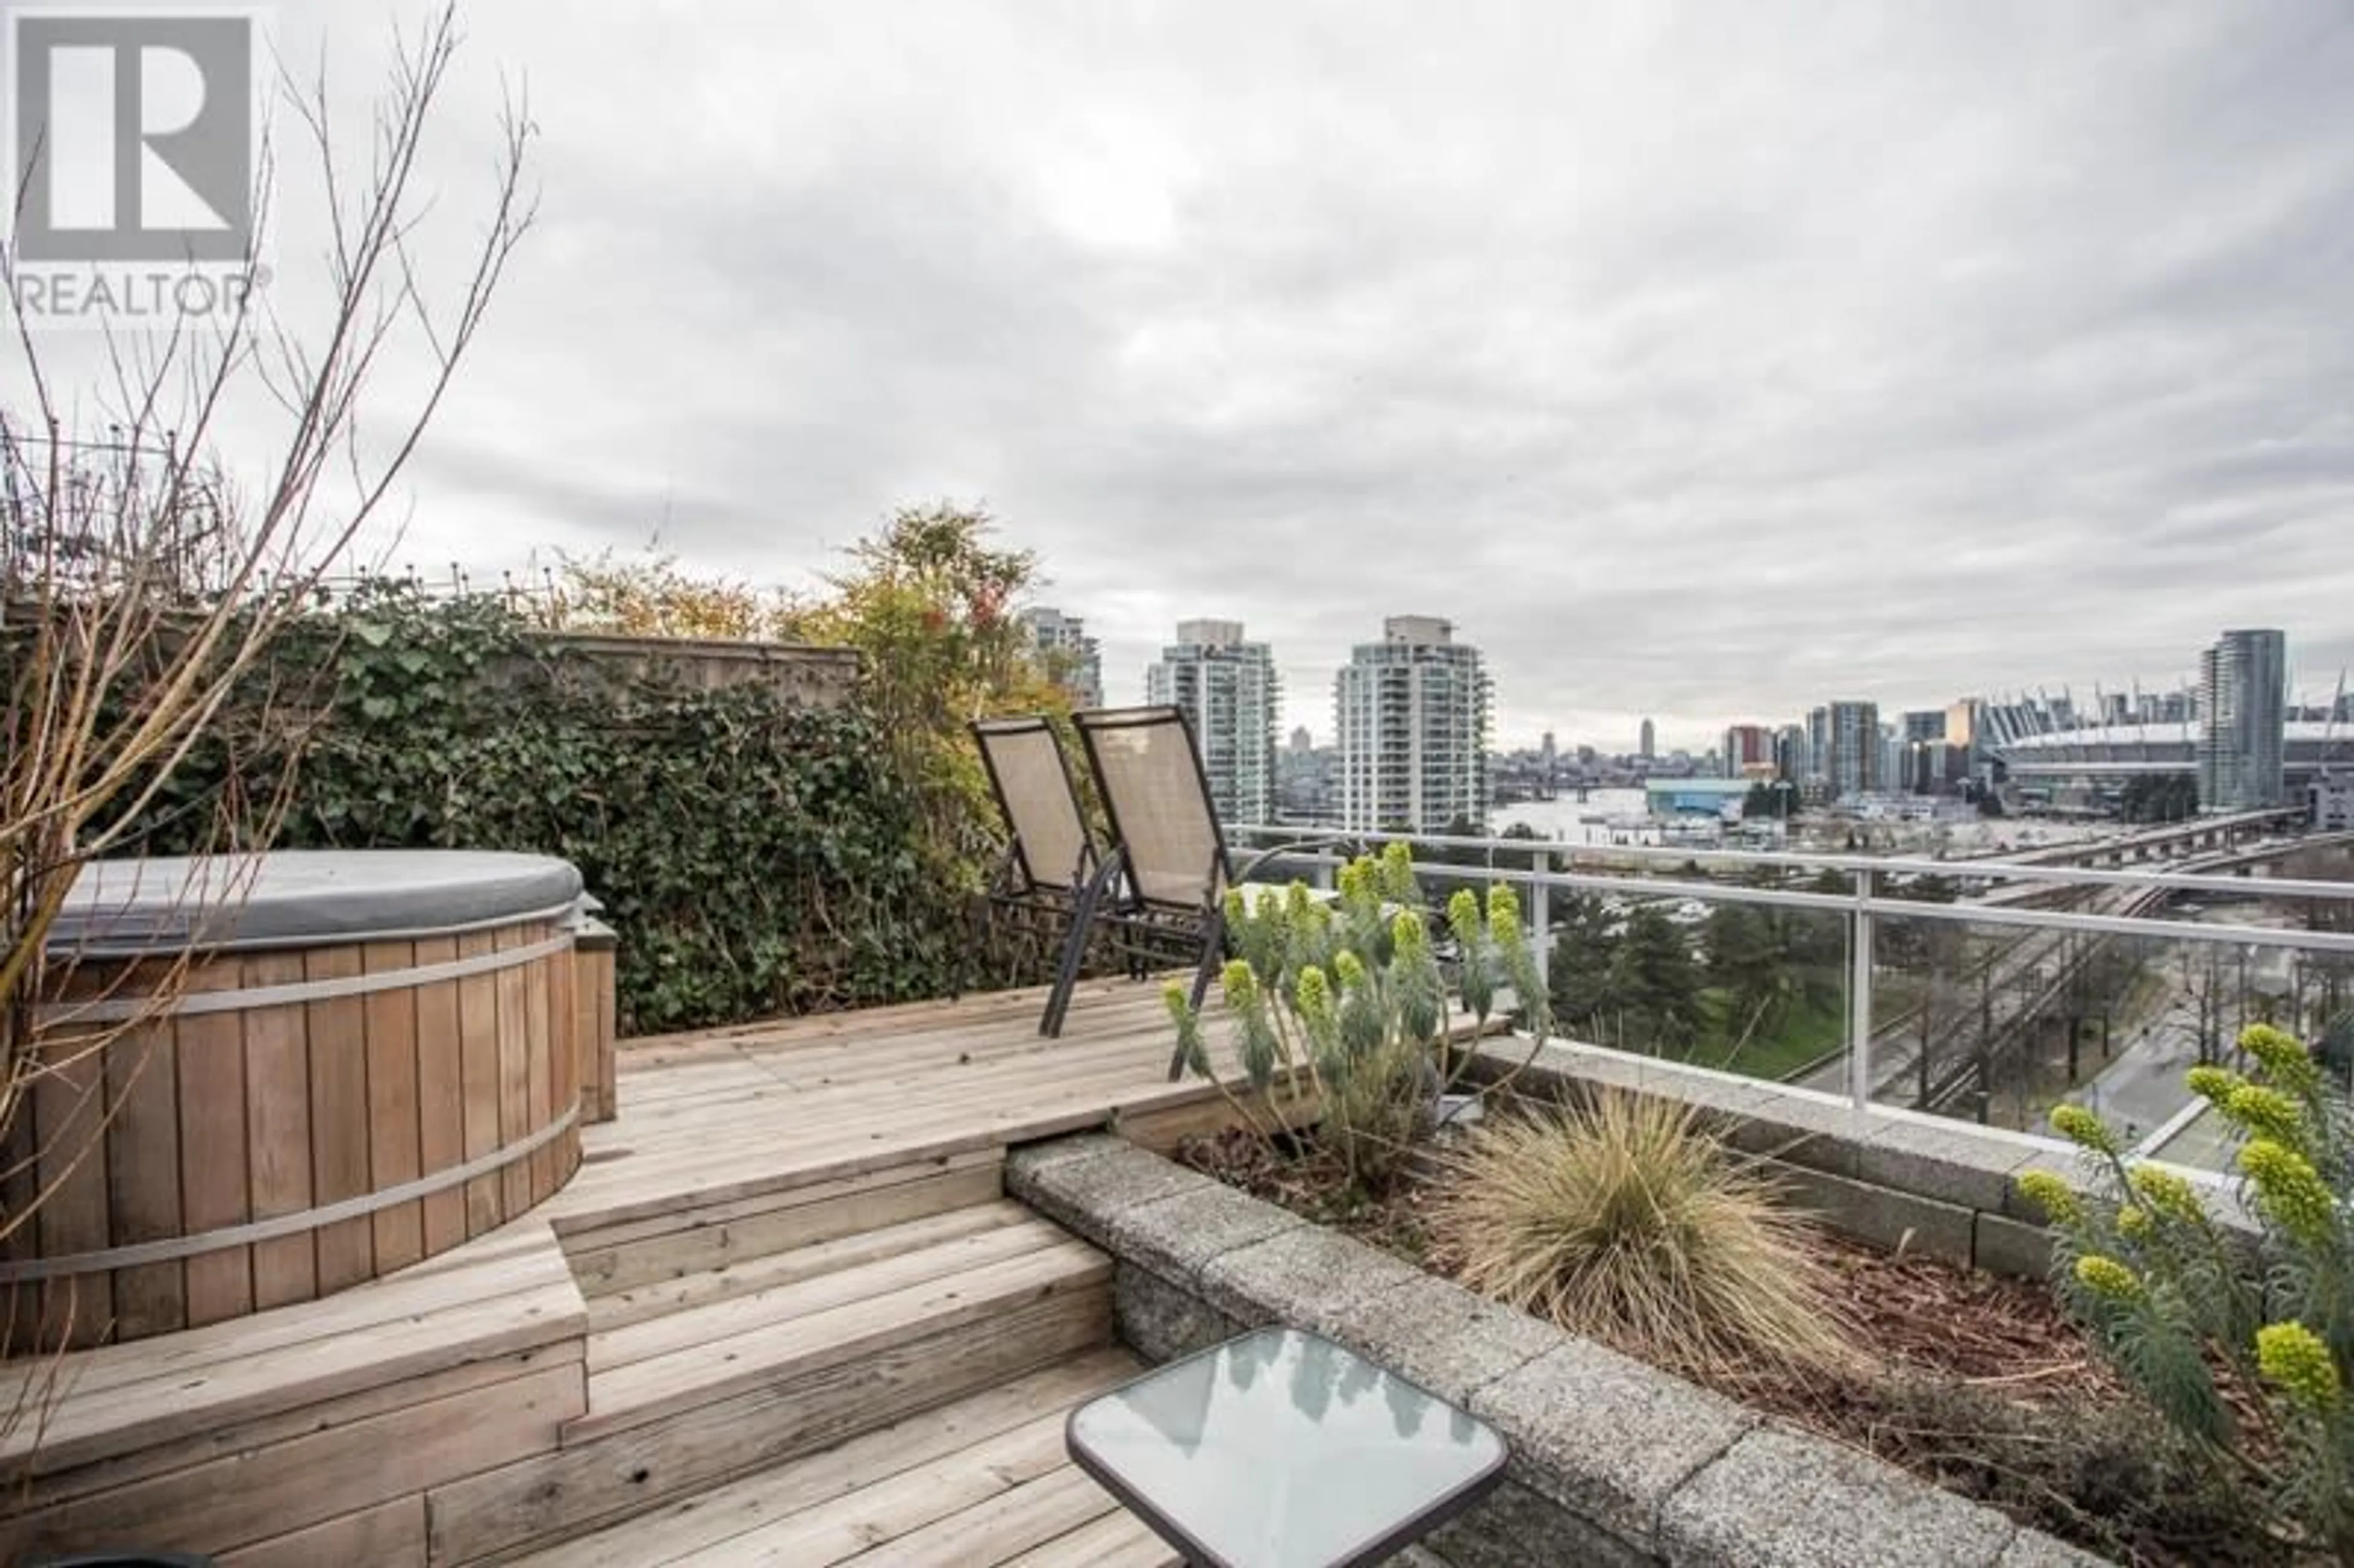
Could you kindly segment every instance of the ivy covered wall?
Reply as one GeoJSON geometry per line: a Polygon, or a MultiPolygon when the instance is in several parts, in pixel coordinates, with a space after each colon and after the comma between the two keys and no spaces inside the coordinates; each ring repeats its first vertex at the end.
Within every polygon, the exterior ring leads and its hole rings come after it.
{"type": "Polygon", "coordinates": [[[716,691],[623,674],[541,641],[493,597],[431,602],[404,584],[380,584],[302,620],[281,640],[141,818],[144,853],[187,853],[208,846],[221,801],[245,837],[283,847],[461,847],[546,853],[575,863],[620,935],[619,990],[622,1031],[636,1033],[945,994],[955,983],[975,868],[927,828],[917,791],[864,699],[817,712],[758,684],[716,691]]]}

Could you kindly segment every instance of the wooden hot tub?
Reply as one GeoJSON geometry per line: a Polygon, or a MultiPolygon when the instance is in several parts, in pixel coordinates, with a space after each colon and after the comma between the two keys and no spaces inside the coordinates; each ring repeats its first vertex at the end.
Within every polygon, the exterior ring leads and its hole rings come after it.
{"type": "Polygon", "coordinates": [[[52,933],[52,983],[42,1008],[41,1072],[9,1129],[1,1200],[11,1217],[38,1207],[0,1246],[0,1298],[7,1298],[10,1351],[140,1339],[328,1295],[451,1248],[522,1213],[562,1187],[580,1160],[581,1045],[597,1022],[578,1017],[574,948],[582,882],[565,861],[509,853],[404,852],[283,852],[234,862],[94,862],[52,933]]]}

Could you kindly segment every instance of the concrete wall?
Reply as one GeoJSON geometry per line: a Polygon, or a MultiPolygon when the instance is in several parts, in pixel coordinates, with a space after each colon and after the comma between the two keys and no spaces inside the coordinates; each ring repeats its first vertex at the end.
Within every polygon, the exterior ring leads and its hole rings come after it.
{"type": "MultiPolygon", "coordinates": [[[[1492,1083],[1509,1076],[1515,1092],[1535,1098],[1561,1097],[1606,1086],[1677,1100],[1703,1109],[1729,1145],[1769,1161],[1795,1202],[1816,1211],[1830,1227],[1858,1239],[2019,1277],[2042,1278],[2049,1271],[2052,1236],[2016,1189],[2015,1177],[2038,1167],[2071,1176],[2079,1171],[2080,1151],[2063,1140],[1877,1106],[1860,1110],[1844,1097],[1584,1044],[1553,1043],[1535,1050],[1526,1038],[1504,1036],[1482,1044],[1474,1074],[1492,1083]]],[[[2222,1181],[2209,1171],[2181,1171],[2203,1192],[2219,1221],[2253,1245],[2258,1234],[2222,1181]]]]}
{"type": "Polygon", "coordinates": [[[542,632],[532,634],[542,648],[578,662],[605,676],[625,680],[646,680],[692,690],[730,689],[743,684],[761,684],[786,700],[811,708],[832,709],[850,700],[860,665],[855,650],[811,645],[641,637],[593,632],[542,632]]]}
{"type": "Polygon", "coordinates": [[[1148,1358],[1164,1361],[1261,1325],[1281,1323],[1322,1333],[1492,1424],[1513,1450],[1504,1485],[1405,1556],[1426,1567],[1490,1568],[1533,1563],[1690,1568],[2064,1567],[2101,1561],[1840,1446],[1767,1422],[1741,1405],[1485,1298],[1110,1136],[1087,1135],[1015,1151],[1006,1166],[1009,1192],[1115,1255],[1115,1315],[1120,1337],[1148,1358]]]}

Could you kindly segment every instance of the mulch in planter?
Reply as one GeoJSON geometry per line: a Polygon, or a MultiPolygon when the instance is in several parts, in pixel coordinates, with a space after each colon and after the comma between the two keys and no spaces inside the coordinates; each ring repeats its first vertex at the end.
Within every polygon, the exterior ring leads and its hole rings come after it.
{"type": "MultiPolygon", "coordinates": [[[[1842,1379],[1755,1368],[1736,1372],[1678,1365],[1668,1369],[1786,1421],[1856,1447],[2107,1556],[2163,1568],[2285,1563],[2282,1548],[2214,1487],[2090,1351],[2046,1287],[1922,1257],[1893,1255],[1826,1234],[1818,1240],[1819,1261],[1837,1277],[1837,1294],[1857,1320],[1869,1374],[1842,1379]]],[[[1239,1130],[1185,1143],[1178,1158],[1241,1189],[1448,1277],[1456,1263],[1426,1218],[1434,1173],[1412,1175],[1377,1201],[1346,1193],[1339,1161],[1309,1144],[1272,1150],[1239,1130]]]]}

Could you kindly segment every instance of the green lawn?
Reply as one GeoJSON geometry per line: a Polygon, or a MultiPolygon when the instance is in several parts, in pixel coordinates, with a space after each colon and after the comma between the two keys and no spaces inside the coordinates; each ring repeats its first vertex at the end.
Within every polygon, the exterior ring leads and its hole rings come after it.
{"type": "Polygon", "coordinates": [[[1727,1017],[1732,999],[1721,990],[1712,987],[1702,991],[1702,1035],[1687,1057],[1692,1065],[1723,1069],[1759,1078],[1779,1078],[1814,1062],[1843,1044],[1846,1032],[1845,1009],[1837,999],[1802,999],[1773,1030],[1759,1030],[1735,1051],[1734,1037],[1746,1020],[1727,1017]]]}

